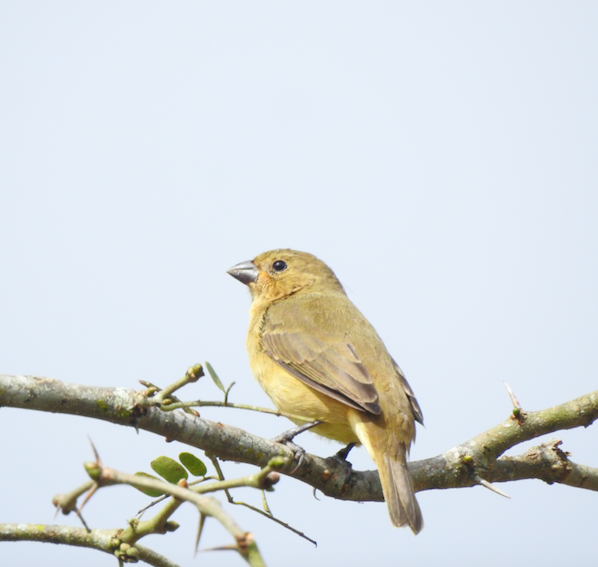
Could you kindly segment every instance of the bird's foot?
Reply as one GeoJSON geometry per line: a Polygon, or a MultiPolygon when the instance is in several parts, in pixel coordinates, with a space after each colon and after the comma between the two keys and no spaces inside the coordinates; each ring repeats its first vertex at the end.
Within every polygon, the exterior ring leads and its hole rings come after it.
{"type": "Polygon", "coordinates": [[[322,423],[321,421],[317,420],[316,421],[304,424],[291,429],[284,432],[272,439],[272,441],[286,445],[293,453],[298,462],[298,463],[291,472],[291,474],[297,471],[303,463],[306,452],[304,449],[293,442],[294,437],[305,431],[306,431],[322,423]]]}
{"type": "Polygon", "coordinates": [[[348,479],[351,475],[353,470],[352,465],[347,459],[347,457],[352,448],[357,444],[355,443],[350,443],[345,447],[340,450],[336,453],[328,458],[327,460],[331,461],[345,469],[345,472],[348,479]]]}
{"type": "Polygon", "coordinates": [[[348,455],[352,449],[356,446],[355,442],[351,443],[350,443],[345,447],[340,450],[331,457],[332,458],[341,462],[346,462],[349,464],[347,460],[348,455]]]}

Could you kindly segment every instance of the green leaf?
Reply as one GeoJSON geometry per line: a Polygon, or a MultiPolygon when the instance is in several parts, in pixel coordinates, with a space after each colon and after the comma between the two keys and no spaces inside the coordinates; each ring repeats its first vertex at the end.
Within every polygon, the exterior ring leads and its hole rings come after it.
{"type": "MultiPolygon", "coordinates": [[[[164,492],[155,489],[143,488],[136,488],[140,491],[148,496],[154,498],[158,497],[163,496],[164,492]]],[[[161,480],[152,475],[142,472],[138,472],[134,475],[157,480],[161,480]]]]}
{"type": "Polygon", "coordinates": [[[192,475],[197,476],[205,476],[207,469],[204,463],[198,458],[192,454],[187,452],[182,452],[179,456],[180,461],[189,471],[192,475]]]}
{"type": "Polygon", "coordinates": [[[226,392],[226,391],[221,381],[209,362],[206,361],[205,364],[209,374],[217,387],[224,393],[226,392]]]}
{"type": "Polygon", "coordinates": [[[163,478],[172,484],[177,484],[182,479],[188,479],[188,473],[179,463],[168,457],[160,456],[150,463],[152,469],[163,478]]]}

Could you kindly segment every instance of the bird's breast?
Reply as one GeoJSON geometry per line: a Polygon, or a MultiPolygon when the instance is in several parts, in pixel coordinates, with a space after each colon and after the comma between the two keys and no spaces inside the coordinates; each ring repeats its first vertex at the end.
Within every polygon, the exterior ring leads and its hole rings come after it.
{"type": "Polygon", "coordinates": [[[271,399],[277,409],[283,413],[296,424],[301,424],[321,420],[323,424],[314,428],[313,432],[325,437],[339,441],[344,444],[360,442],[352,429],[349,413],[355,410],[336,400],[307,386],[280,366],[266,354],[256,342],[257,337],[250,333],[247,343],[250,365],[253,373],[262,388],[271,399]]]}

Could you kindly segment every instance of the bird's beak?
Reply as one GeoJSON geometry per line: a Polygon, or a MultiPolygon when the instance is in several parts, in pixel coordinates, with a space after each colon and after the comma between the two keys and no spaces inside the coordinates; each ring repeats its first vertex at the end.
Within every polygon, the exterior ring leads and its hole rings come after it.
{"type": "Polygon", "coordinates": [[[226,272],[243,283],[247,285],[256,281],[260,273],[258,269],[253,262],[249,261],[245,261],[235,265],[226,272]]]}

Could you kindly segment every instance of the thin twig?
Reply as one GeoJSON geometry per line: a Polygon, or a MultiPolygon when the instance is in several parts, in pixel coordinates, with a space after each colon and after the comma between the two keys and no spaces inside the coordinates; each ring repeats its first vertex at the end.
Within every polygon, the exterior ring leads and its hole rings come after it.
{"type": "Polygon", "coordinates": [[[218,407],[239,409],[253,411],[290,418],[290,416],[276,410],[250,405],[228,402],[210,401],[194,400],[196,401],[180,402],[174,402],[161,408],[164,411],[172,411],[178,409],[197,407],[218,407]]]}

